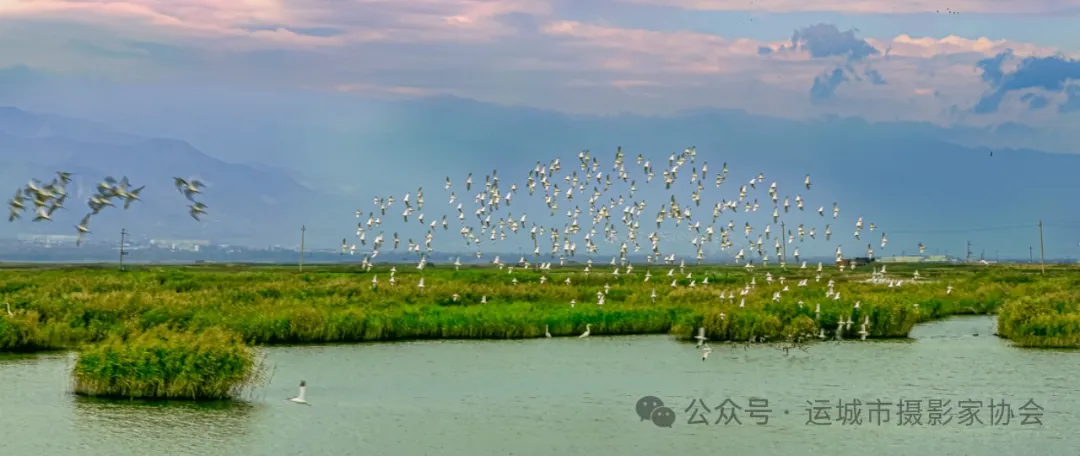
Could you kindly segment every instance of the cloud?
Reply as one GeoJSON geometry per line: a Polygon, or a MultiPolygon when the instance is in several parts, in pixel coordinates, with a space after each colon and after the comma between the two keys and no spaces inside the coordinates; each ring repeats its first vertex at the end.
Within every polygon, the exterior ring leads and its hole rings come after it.
{"type": "Polygon", "coordinates": [[[153,35],[188,40],[233,40],[223,44],[271,47],[311,47],[375,41],[409,42],[452,41],[486,41],[514,32],[499,19],[513,13],[546,14],[551,10],[546,0],[359,0],[349,7],[337,0],[116,0],[25,0],[0,2],[0,21],[25,20],[58,20],[114,27],[134,26],[153,35]]]}
{"type": "MultiPolygon", "coordinates": [[[[347,94],[402,97],[449,94],[492,102],[540,107],[572,112],[613,113],[626,111],[660,113],[700,107],[739,108],[759,113],[804,116],[823,112],[940,121],[948,105],[972,105],[987,89],[974,65],[1011,48],[1018,55],[1053,56],[1056,50],[1032,44],[981,37],[920,37],[903,34],[890,38],[870,38],[826,24],[813,24],[772,40],[677,30],[657,30],[647,22],[636,28],[618,26],[618,10],[604,23],[570,20],[549,0],[308,0],[130,0],[116,1],[60,0],[0,1],[0,66],[26,65],[34,69],[140,83],[156,82],[227,87],[234,86],[320,90],[340,96],[347,94]],[[830,97],[836,102],[816,103],[830,97]]],[[[1065,113],[1064,94],[1047,99],[1065,113]]],[[[654,24],[678,24],[657,16],[654,24]]]]}
{"type": "Polygon", "coordinates": [[[976,67],[982,70],[981,79],[994,87],[998,86],[1004,78],[1005,74],[1002,69],[1002,65],[1005,59],[1010,58],[1013,54],[1012,49],[1007,49],[993,57],[980,60],[976,63],[976,67]]]}
{"type": "MultiPolygon", "coordinates": [[[[572,21],[558,21],[545,26],[542,32],[557,37],[568,50],[567,54],[592,58],[574,58],[577,68],[591,68],[600,73],[627,73],[650,78],[679,77],[697,84],[725,83],[728,77],[740,76],[765,83],[788,94],[805,93],[809,86],[812,103],[837,95],[837,89],[847,83],[865,81],[861,88],[846,93],[865,97],[868,89],[882,90],[885,86],[896,86],[882,93],[912,103],[956,103],[960,97],[977,96],[980,91],[978,76],[970,68],[980,59],[1013,47],[1041,53],[1050,52],[1046,47],[986,38],[966,38],[954,36],[935,38],[900,35],[891,39],[875,40],[859,38],[853,31],[842,32],[833,25],[819,24],[798,30],[792,40],[767,42],[744,39],[732,39],[704,33],[682,31],[672,32],[623,28],[572,21]],[[929,101],[911,101],[913,96],[929,86],[932,93],[945,93],[929,101]],[[845,68],[857,64],[860,68],[845,68]],[[889,50],[887,57],[881,49],[889,50]]],[[[936,106],[933,111],[940,112],[945,106],[936,106]]]]}
{"type": "Polygon", "coordinates": [[[583,54],[596,52],[607,55],[594,63],[602,68],[639,72],[728,73],[744,69],[730,64],[732,60],[751,60],[759,55],[761,46],[756,40],[741,38],[732,39],[710,34],[690,32],[664,32],[641,29],[632,29],[603,26],[574,21],[556,21],[543,26],[542,32],[557,39],[568,48],[583,54]],[[673,66],[665,68],[655,67],[659,63],[673,66]]]}
{"type": "MultiPolygon", "coordinates": [[[[842,32],[834,25],[819,23],[795,31],[792,36],[790,45],[778,49],[785,52],[801,51],[809,54],[811,59],[842,59],[847,63],[814,77],[810,90],[810,98],[812,102],[819,102],[831,97],[839,86],[851,80],[863,81],[852,65],[864,61],[869,57],[881,55],[880,51],[864,39],[855,37],[855,29],[842,32]]],[[[864,73],[872,85],[885,85],[885,80],[879,71],[864,67],[864,73]]]]}
{"type": "Polygon", "coordinates": [[[842,85],[853,80],[861,82],[864,76],[872,86],[882,86],[888,84],[884,78],[877,70],[870,68],[865,68],[861,78],[851,65],[844,65],[825,72],[815,77],[812,85],[810,89],[810,98],[812,102],[820,102],[832,97],[838,88],[842,85]]]}
{"type": "Polygon", "coordinates": [[[980,13],[987,14],[1028,14],[1055,15],[1065,13],[1075,13],[1080,6],[1080,0],[1035,0],[1026,2],[1016,1],[984,0],[957,0],[946,3],[932,0],[914,0],[899,2],[883,2],[872,0],[831,0],[810,2],[797,0],[619,0],[625,3],[656,5],[694,10],[729,11],[748,11],[782,13],[805,12],[834,12],[864,14],[903,14],[944,12],[946,9],[964,14],[980,13]]]}
{"type": "Polygon", "coordinates": [[[867,57],[880,54],[880,51],[876,49],[866,41],[855,37],[855,30],[849,30],[841,33],[835,25],[825,24],[817,24],[795,31],[791,39],[791,48],[808,51],[812,58],[824,58],[838,56],[843,57],[850,61],[861,61],[867,57]]]}
{"type": "Polygon", "coordinates": [[[820,101],[831,97],[835,91],[837,87],[848,80],[843,67],[838,67],[814,78],[813,84],[810,90],[810,96],[813,101],[820,101]]]}
{"type": "Polygon", "coordinates": [[[1025,93],[1021,98],[1021,102],[1026,102],[1031,110],[1038,110],[1044,108],[1049,105],[1050,101],[1046,96],[1041,95],[1033,93],[1025,93]]]}
{"type": "Polygon", "coordinates": [[[974,39],[965,38],[952,35],[937,39],[929,37],[917,38],[904,34],[888,40],[867,39],[868,43],[879,49],[886,49],[890,57],[923,58],[932,58],[937,56],[975,54],[990,56],[1009,50],[1026,55],[1049,55],[1059,52],[1053,48],[1026,43],[1011,42],[1006,40],[991,40],[985,37],[974,39]]]}
{"type": "MultiPolygon", "coordinates": [[[[1022,91],[1035,90],[1058,94],[1063,93],[1071,99],[1075,92],[1067,90],[1071,81],[1080,80],[1080,61],[1063,56],[1039,57],[1035,56],[1023,58],[1013,71],[1006,71],[1003,67],[1006,61],[1010,60],[1015,56],[1011,50],[1006,50],[994,56],[979,60],[975,66],[982,70],[981,79],[989,84],[990,88],[978,101],[971,110],[977,114],[996,113],[1009,94],[1022,91]]],[[[1032,108],[1042,102],[1030,97],[1021,96],[1021,102],[1030,102],[1032,108]]]]}
{"type": "Polygon", "coordinates": [[[870,68],[864,69],[864,75],[869,79],[872,84],[877,85],[885,85],[888,83],[881,74],[876,70],[870,68]]]}
{"type": "Polygon", "coordinates": [[[1080,86],[1073,85],[1066,88],[1065,92],[1066,98],[1064,102],[1058,105],[1058,111],[1061,113],[1068,113],[1080,111],[1080,86]]]}

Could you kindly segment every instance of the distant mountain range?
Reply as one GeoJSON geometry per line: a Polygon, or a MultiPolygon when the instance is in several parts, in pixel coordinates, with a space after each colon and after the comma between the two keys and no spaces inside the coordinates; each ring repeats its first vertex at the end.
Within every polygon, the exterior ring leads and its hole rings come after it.
{"type": "Polygon", "coordinates": [[[33,114],[14,108],[0,108],[0,182],[7,182],[7,189],[0,188],[6,199],[33,177],[47,183],[61,170],[75,173],[64,208],[54,213],[54,222],[31,223],[32,213],[27,212],[22,220],[0,224],[0,234],[75,234],[74,224],[89,211],[86,201],[104,176],[128,176],[134,188],[146,184],[140,198],[128,211],[118,208],[107,208],[90,220],[91,237],[118,238],[121,227],[144,237],[210,240],[221,243],[260,245],[292,241],[298,244],[301,224],[307,224],[313,233],[321,232],[325,238],[337,238],[339,223],[335,224],[326,215],[336,210],[348,217],[346,202],[298,184],[287,173],[266,167],[229,163],[210,157],[181,140],[150,138],[115,132],[96,123],[48,115],[33,114]],[[186,205],[190,204],[173,185],[173,176],[202,180],[207,186],[200,200],[210,208],[203,224],[189,218],[186,205]]]}
{"type": "MultiPolygon", "coordinates": [[[[577,166],[575,152],[588,148],[609,168],[617,145],[626,148],[628,169],[641,172],[634,160],[640,152],[658,164],[687,146],[697,145],[699,162],[707,162],[714,173],[726,161],[732,170],[725,198],[737,197],[737,186],[760,172],[782,185],[781,194],[795,197],[806,172],[815,177],[809,211],[839,200],[846,218],[864,215],[890,234],[890,250],[875,252],[879,256],[915,251],[919,241],[929,246],[927,253],[961,255],[971,240],[975,254],[1026,257],[1031,245],[1038,257],[1038,220],[1044,220],[1047,257],[1074,257],[1080,250],[1080,215],[1074,211],[1080,155],[1047,153],[1028,149],[991,149],[961,145],[967,143],[1004,143],[1033,132],[1029,127],[1011,124],[988,129],[899,122],[869,123],[856,119],[834,118],[800,121],[756,116],[737,111],[701,110],[668,117],[624,116],[574,116],[526,108],[504,107],[450,97],[367,106],[380,121],[359,122],[351,129],[347,117],[312,134],[293,124],[265,128],[265,139],[251,125],[215,143],[210,133],[199,142],[220,157],[229,155],[221,143],[247,149],[234,155],[243,165],[212,158],[182,140],[144,137],[119,132],[96,123],[6,108],[0,110],[0,181],[9,183],[9,193],[32,177],[47,180],[59,169],[77,172],[80,201],[68,201],[69,210],[50,224],[25,221],[0,225],[0,233],[75,233],[72,227],[85,212],[85,197],[104,175],[128,176],[135,186],[146,184],[144,202],[126,212],[110,207],[92,221],[93,237],[118,237],[120,226],[143,236],[209,240],[242,245],[299,244],[299,227],[306,224],[309,248],[334,247],[344,237],[354,243],[355,209],[373,210],[372,195],[403,195],[425,185],[430,201],[448,211],[441,184],[448,175],[458,184],[472,171],[478,184],[495,168],[506,182],[522,185],[527,172],[538,162],[561,156],[567,171],[577,166]],[[188,217],[183,196],[172,186],[172,176],[205,180],[209,220],[201,225],[188,217]],[[296,159],[248,160],[257,143],[277,148],[267,138],[302,137],[309,142],[293,154],[296,159]],[[332,175],[334,183],[306,176],[332,175]]],[[[803,255],[827,255],[840,243],[848,256],[862,256],[867,243],[878,243],[878,233],[853,241],[847,219],[834,226],[834,239],[815,251],[805,247],[803,255]]],[[[653,212],[671,196],[660,187],[643,191],[637,199],[648,199],[653,212]]],[[[520,216],[540,203],[522,202],[511,211],[520,216]]],[[[443,249],[463,248],[460,238],[438,244],[443,249]]],[[[401,237],[420,240],[423,232],[418,225],[401,237]]],[[[458,196],[471,206],[473,196],[458,188],[458,196]]],[[[699,215],[719,197],[709,193],[699,215]]],[[[228,131],[227,119],[221,119],[215,132],[228,131]]],[[[761,195],[763,210],[772,205],[761,195]]],[[[208,122],[194,115],[193,124],[208,122]]],[[[398,229],[387,224],[387,234],[398,229]]],[[[385,219],[401,217],[396,211],[385,219]]]]}
{"type": "MultiPolygon", "coordinates": [[[[713,173],[726,161],[732,173],[724,197],[737,198],[737,188],[759,172],[781,185],[781,197],[806,192],[799,186],[808,172],[817,184],[809,193],[811,210],[838,200],[848,218],[863,215],[889,233],[892,249],[875,253],[884,256],[898,248],[913,252],[920,241],[929,246],[927,253],[963,255],[969,240],[976,257],[982,251],[1013,257],[1026,257],[1030,245],[1038,255],[1038,220],[1043,219],[1047,256],[1075,256],[1080,250],[1080,214],[1074,210],[1080,154],[1057,154],[1028,149],[969,147],[959,143],[983,141],[994,142],[1035,132],[1019,123],[987,128],[964,127],[946,128],[926,123],[904,122],[869,123],[858,119],[832,117],[801,121],[750,115],[742,111],[698,110],[667,117],[628,116],[574,116],[522,107],[502,107],[453,97],[399,103],[386,108],[387,126],[356,139],[362,146],[392,150],[397,163],[431,163],[430,167],[415,166],[416,178],[438,183],[443,173],[461,177],[468,169],[487,174],[490,168],[517,169],[519,178],[538,161],[562,156],[565,165],[577,167],[576,152],[587,148],[606,165],[613,159],[616,146],[624,146],[629,168],[638,172],[634,159],[640,152],[663,168],[669,154],[695,144],[699,163],[707,161],[713,173]]],[[[860,255],[869,243],[877,244],[880,234],[866,235],[859,241],[852,240],[853,220],[844,219],[833,226],[835,244],[843,244],[848,255],[860,255]]],[[[654,212],[669,196],[661,190],[647,194],[654,212]]],[[[706,190],[708,204],[718,197],[706,190]]],[[[763,210],[772,206],[761,194],[763,210]]],[[[804,254],[825,254],[829,252],[804,250],[804,254]]]]}

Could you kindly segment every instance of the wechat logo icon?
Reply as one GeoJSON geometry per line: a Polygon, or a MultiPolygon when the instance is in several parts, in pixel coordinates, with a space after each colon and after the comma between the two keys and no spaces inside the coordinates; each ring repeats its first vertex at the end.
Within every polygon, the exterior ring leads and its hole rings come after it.
{"type": "Polygon", "coordinates": [[[664,405],[663,401],[659,398],[654,396],[645,396],[638,400],[635,407],[636,412],[642,421],[650,421],[658,427],[662,427],[671,428],[677,418],[674,411],[664,405]]]}

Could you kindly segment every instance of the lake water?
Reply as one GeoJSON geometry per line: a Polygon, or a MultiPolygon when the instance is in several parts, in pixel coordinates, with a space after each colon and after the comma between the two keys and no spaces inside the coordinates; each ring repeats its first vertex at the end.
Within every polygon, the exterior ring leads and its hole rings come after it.
{"type": "Polygon", "coordinates": [[[315,455],[338,454],[429,455],[662,454],[817,455],[912,454],[945,455],[1002,454],[1075,455],[1080,445],[1080,400],[1075,393],[1080,372],[1080,352],[1017,349],[990,335],[993,322],[990,318],[958,318],[917,327],[908,341],[848,341],[818,344],[786,356],[776,348],[717,345],[704,363],[693,346],[664,336],[568,338],[509,341],[416,342],[266,349],[275,371],[270,385],[253,392],[249,403],[237,405],[148,404],[76,398],[67,392],[71,355],[0,356],[0,455],[315,455]],[[649,395],[661,398],[676,416],[670,429],[640,419],[634,409],[639,398],[649,395]],[[889,416],[871,411],[873,402],[918,401],[921,425],[898,425],[897,406],[887,407],[889,416]],[[848,402],[861,399],[861,425],[838,422],[837,401],[848,402]],[[808,402],[829,400],[831,425],[808,424],[808,402]],[[768,400],[769,422],[758,426],[746,410],[752,397],[768,400]],[[982,401],[978,423],[961,424],[960,401],[982,401]],[[931,401],[947,402],[946,424],[928,425],[931,401]],[[309,407],[287,403],[300,379],[307,380],[309,407]],[[697,398],[711,408],[707,424],[690,424],[697,410],[685,410],[697,398]],[[1029,399],[1042,409],[1041,424],[1021,425],[1029,399]],[[714,423],[731,409],[715,410],[727,399],[741,408],[730,423],[714,423]],[[990,401],[1008,403],[1013,415],[1006,425],[1003,413],[991,418],[990,401]]]}

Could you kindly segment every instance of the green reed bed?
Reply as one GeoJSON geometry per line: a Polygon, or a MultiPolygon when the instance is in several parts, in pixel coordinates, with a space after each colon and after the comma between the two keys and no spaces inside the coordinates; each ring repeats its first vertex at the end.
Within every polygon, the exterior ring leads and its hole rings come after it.
{"type": "Polygon", "coordinates": [[[870,267],[841,272],[827,266],[818,282],[813,268],[757,268],[752,271],[730,266],[692,266],[667,277],[670,266],[636,265],[632,275],[613,276],[608,265],[595,264],[588,275],[582,273],[583,265],[543,271],[478,267],[429,266],[422,271],[410,264],[397,266],[396,285],[390,286],[390,265],[381,265],[366,273],[356,265],[308,266],[302,274],[293,267],[243,266],[208,266],[129,267],[127,272],[103,268],[47,268],[5,269],[0,275],[0,302],[10,303],[14,317],[0,312],[0,350],[38,350],[106,340],[166,326],[182,331],[203,331],[215,328],[231,331],[250,344],[318,343],[438,338],[516,338],[543,337],[545,324],[554,336],[578,335],[590,324],[594,335],[670,333],[687,339],[701,326],[712,340],[782,339],[788,336],[834,330],[842,318],[856,321],[842,336],[853,338],[868,315],[870,337],[905,337],[915,324],[952,315],[993,313],[1006,302],[1061,291],[1063,301],[1078,302],[1080,269],[1056,266],[1041,274],[1038,268],[1012,266],[888,265],[888,275],[906,281],[899,287],[868,283],[870,267]],[[777,303],[771,296],[784,285],[765,282],[766,270],[790,288],[777,303]],[[827,281],[834,280],[840,300],[825,297],[827,281]],[[753,277],[757,285],[744,297],[739,292],[753,277]],[[596,295],[607,285],[604,307],[598,306],[596,295]],[[735,292],[735,300],[720,299],[720,293],[735,292]],[[923,279],[917,283],[910,282],[916,268],[923,279]],[[416,286],[421,275],[426,279],[423,291],[416,286]],[[800,279],[808,279],[809,287],[795,286],[800,279]],[[646,269],[651,271],[651,281],[643,282],[646,269]],[[821,304],[821,316],[814,316],[815,305],[821,304]]]}
{"type": "Polygon", "coordinates": [[[1080,303],[1076,298],[1076,290],[1060,290],[1044,294],[1027,296],[1012,300],[1001,308],[998,321],[998,333],[1020,346],[1038,348],[1073,348],[1080,347],[1080,303]]]}
{"type": "Polygon", "coordinates": [[[86,396],[143,399],[219,400],[237,398],[244,389],[256,386],[264,380],[262,360],[235,335],[221,329],[213,328],[197,333],[176,331],[160,326],[145,332],[133,332],[126,337],[113,336],[101,342],[80,348],[73,372],[73,388],[75,393],[86,396]]]}

